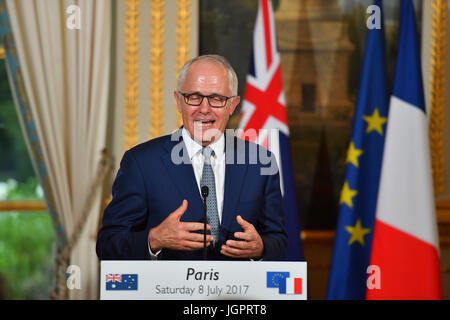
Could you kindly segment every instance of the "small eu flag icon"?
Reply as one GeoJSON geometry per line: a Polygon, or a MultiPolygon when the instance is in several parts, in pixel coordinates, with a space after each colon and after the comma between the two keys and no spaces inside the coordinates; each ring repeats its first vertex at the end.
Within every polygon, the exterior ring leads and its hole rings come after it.
{"type": "Polygon", "coordinates": [[[106,290],[137,290],[138,288],[138,275],[136,274],[106,274],[106,290]]]}
{"type": "Polygon", "coordinates": [[[267,282],[266,284],[267,288],[279,288],[280,286],[280,282],[284,282],[282,280],[289,277],[291,273],[287,272],[267,272],[267,282]]]}

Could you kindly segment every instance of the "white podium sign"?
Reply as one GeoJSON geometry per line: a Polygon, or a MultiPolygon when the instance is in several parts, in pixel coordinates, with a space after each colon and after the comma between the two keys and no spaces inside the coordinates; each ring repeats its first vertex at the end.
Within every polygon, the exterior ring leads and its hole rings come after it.
{"type": "Polygon", "coordinates": [[[306,262],[277,262],[251,261],[247,262],[237,261],[102,261],[100,279],[100,299],[105,300],[131,299],[136,300],[215,300],[219,299],[274,300],[305,300],[307,296],[307,271],[306,262]]]}

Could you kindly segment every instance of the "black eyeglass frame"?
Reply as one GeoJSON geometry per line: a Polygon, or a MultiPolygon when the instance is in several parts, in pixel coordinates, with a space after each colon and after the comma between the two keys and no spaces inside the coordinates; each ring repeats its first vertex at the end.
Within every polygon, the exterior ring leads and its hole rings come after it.
{"type": "Polygon", "coordinates": [[[203,101],[204,98],[207,98],[209,106],[213,108],[224,108],[227,104],[228,100],[229,100],[238,96],[231,96],[229,97],[217,94],[205,95],[203,95],[197,92],[188,93],[184,93],[180,91],[177,92],[181,95],[182,95],[186,104],[192,106],[200,106],[203,101]],[[225,99],[223,106],[213,106],[211,103],[210,98],[213,97],[220,97],[225,99]],[[197,104],[193,104],[188,102],[188,97],[191,95],[197,95],[201,97],[201,101],[197,104]]]}

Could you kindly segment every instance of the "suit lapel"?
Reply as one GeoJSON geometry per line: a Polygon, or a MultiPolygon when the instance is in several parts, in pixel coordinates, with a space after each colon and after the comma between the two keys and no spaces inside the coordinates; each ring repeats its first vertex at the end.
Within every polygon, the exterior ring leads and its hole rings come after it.
{"type": "Polygon", "coordinates": [[[232,222],[236,220],[237,213],[236,209],[243,184],[247,168],[246,160],[244,164],[238,164],[237,160],[242,159],[242,153],[244,152],[245,148],[237,142],[237,138],[229,136],[226,141],[226,154],[225,158],[226,164],[225,175],[224,200],[220,233],[219,240],[223,242],[226,240],[232,222]]]}
{"type": "MultiPolygon", "coordinates": [[[[203,221],[203,201],[200,194],[191,162],[188,155],[185,144],[180,135],[180,140],[174,141],[168,139],[165,144],[166,153],[161,158],[168,172],[170,178],[178,189],[181,199],[188,199],[188,209],[182,219],[184,221],[203,221]]],[[[242,164],[238,160],[244,159],[245,151],[244,143],[238,142],[237,138],[232,136],[226,136],[225,159],[226,165],[225,169],[224,196],[222,216],[219,241],[224,242],[228,235],[231,223],[236,220],[237,213],[236,209],[239,199],[247,169],[247,160],[242,164]]]]}
{"type": "Polygon", "coordinates": [[[188,199],[188,208],[186,212],[182,217],[182,221],[203,221],[203,203],[198,188],[193,168],[188,155],[184,141],[183,141],[181,137],[179,141],[173,141],[169,139],[165,142],[165,147],[168,152],[161,157],[163,162],[168,172],[170,178],[175,185],[179,192],[181,199],[188,199]]]}

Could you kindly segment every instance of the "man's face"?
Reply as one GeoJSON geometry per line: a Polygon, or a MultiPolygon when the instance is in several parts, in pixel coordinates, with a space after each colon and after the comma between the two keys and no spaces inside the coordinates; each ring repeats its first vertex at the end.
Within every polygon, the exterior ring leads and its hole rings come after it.
{"type": "MultiPolygon", "coordinates": [[[[184,97],[175,90],[174,94],[179,112],[181,112],[184,126],[192,138],[204,146],[209,144],[219,137],[224,131],[230,115],[233,113],[240,100],[239,96],[229,100],[223,108],[214,108],[209,105],[207,98],[203,98],[202,103],[198,106],[192,106],[185,103],[184,97]]],[[[210,95],[215,94],[228,97],[232,96],[227,69],[219,63],[208,61],[196,61],[191,65],[186,74],[184,81],[180,87],[181,93],[198,93],[204,95],[210,95]]]]}

